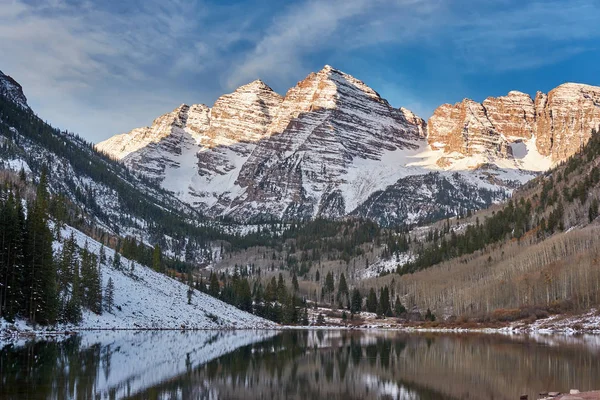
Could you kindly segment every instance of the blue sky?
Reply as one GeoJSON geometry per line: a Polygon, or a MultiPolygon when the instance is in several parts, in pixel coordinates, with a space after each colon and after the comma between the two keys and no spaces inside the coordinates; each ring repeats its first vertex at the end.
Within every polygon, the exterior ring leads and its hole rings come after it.
{"type": "Polygon", "coordinates": [[[442,103],[454,103],[467,97],[480,101],[486,97],[502,95],[513,89],[534,95],[537,90],[547,91],[560,84],[569,81],[600,85],[600,2],[596,0],[517,0],[327,0],[279,1],[275,0],[227,1],[131,0],[127,1],[31,0],[0,0],[0,70],[12,76],[22,84],[31,106],[43,118],[61,128],[76,132],[95,142],[140,126],[149,125],[153,119],[183,103],[213,104],[217,97],[259,77],[281,94],[309,73],[329,64],[366,82],[396,107],[405,106],[426,119],[442,103]]]}

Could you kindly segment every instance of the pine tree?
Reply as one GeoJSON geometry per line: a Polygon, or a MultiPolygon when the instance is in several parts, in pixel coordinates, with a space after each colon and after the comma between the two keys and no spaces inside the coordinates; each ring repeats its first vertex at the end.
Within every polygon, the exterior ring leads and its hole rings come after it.
{"type": "Polygon", "coordinates": [[[281,273],[280,272],[278,277],[277,284],[277,299],[279,303],[284,304],[286,302],[287,296],[287,290],[281,273]]]}
{"type": "Polygon", "coordinates": [[[75,239],[72,231],[69,239],[63,242],[63,247],[59,267],[59,284],[61,288],[65,288],[68,284],[72,282],[75,269],[78,268],[78,261],[76,257],[76,248],[75,239]]]}
{"type": "Polygon", "coordinates": [[[245,277],[238,282],[236,296],[237,302],[236,306],[243,311],[252,312],[252,295],[249,282],[245,277]]]}
{"type": "Polygon", "coordinates": [[[399,316],[405,313],[406,311],[406,309],[401,302],[399,296],[396,296],[394,308],[395,314],[397,316],[399,316]]]}
{"type": "Polygon", "coordinates": [[[114,292],[115,290],[113,281],[111,277],[110,276],[105,289],[104,300],[104,302],[105,308],[107,312],[111,313],[114,305],[114,292]]]}
{"type": "Polygon", "coordinates": [[[77,324],[81,322],[82,316],[82,312],[81,305],[82,307],[81,296],[81,286],[79,272],[79,266],[80,265],[76,264],[72,272],[71,281],[71,293],[70,297],[67,301],[65,306],[64,315],[64,320],[69,323],[77,324]]]}
{"type": "Polygon", "coordinates": [[[316,324],[319,325],[324,325],[325,323],[324,315],[321,313],[319,313],[317,319],[316,324]]]}
{"type": "Polygon", "coordinates": [[[106,252],[105,249],[104,244],[102,244],[99,251],[99,262],[104,265],[106,264],[107,260],[106,252]]]}
{"type": "Polygon", "coordinates": [[[295,271],[292,276],[292,285],[294,292],[298,292],[299,288],[298,280],[295,271]]]}
{"type": "MultiPolygon", "coordinates": [[[[97,256],[89,251],[87,241],[81,251],[81,270],[82,292],[83,305],[91,311],[97,314],[102,314],[102,289],[100,272],[98,267],[97,256]]],[[[116,258],[117,253],[115,253],[116,258]]]]}
{"type": "Polygon", "coordinates": [[[594,221],[598,216],[599,210],[599,204],[598,199],[594,198],[591,203],[588,212],[588,218],[590,223],[594,221]]]}
{"type": "Polygon", "coordinates": [[[386,286],[380,289],[379,307],[378,308],[378,314],[382,316],[390,316],[391,314],[390,300],[389,295],[389,291],[387,286],[386,286]]]}
{"type": "Polygon", "coordinates": [[[308,309],[305,307],[303,311],[302,317],[302,321],[301,322],[303,326],[308,326],[309,324],[308,313],[308,309]]]}
{"type": "Polygon", "coordinates": [[[48,194],[46,189],[47,181],[45,169],[41,175],[36,192],[36,199],[28,208],[26,245],[25,278],[26,286],[24,291],[26,312],[29,319],[37,323],[50,324],[56,322],[58,310],[58,300],[56,280],[56,267],[53,259],[52,248],[53,236],[48,226],[48,194]]]}
{"type": "Polygon", "coordinates": [[[435,321],[436,319],[435,315],[431,312],[430,308],[428,308],[426,312],[425,319],[426,320],[431,321],[435,321]]]}
{"type": "Polygon", "coordinates": [[[219,281],[216,274],[212,272],[211,272],[208,292],[211,296],[215,297],[219,297],[220,290],[220,286],[219,281]]]}
{"type": "Polygon", "coordinates": [[[11,191],[0,209],[0,317],[3,317],[9,321],[13,321],[20,309],[23,296],[24,274],[24,251],[25,219],[21,202],[19,197],[14,198],[11,191]]]}
{"type": "Polygon", "coordinates": [[[348,287],[344,273],[342,273],[340,277],[340,280],[338,286],[337,300],[341,308],[343,306],[343,302],[345,299],[347,303],[347,301],[349,296],[349,291],[348,287]]]}
{"type": "Polygon", "coordinates": [[[362,308],[362,297],[360,291],[356,288],[354,288],[352,292],[351,303],[350,311],[353,314],[360,312],[362,308]]]}
{"type": "Polygon", "coordinates": [[[112,267],[115,269],[120,270],[122,267],[121,259],[121,255],[116,251],[115,251],[112,263],[112,267]]]}
{"type": "Polygon", "coordinates": [[[367,311],[373,313],[377,312],[378,307],[378,303],[376,294],[374,289],[372,288],[371,288],[368,295],[367,299],[366,304],[367,311]]]}
{"type": "Polygon", "coordinates": [[[161,250],[159,245],[157,244],[154,248],[153,252],[152,261],[152,267],[155,271],[159,272],[163,272],[162,259],[162,255],[161,250]]]}

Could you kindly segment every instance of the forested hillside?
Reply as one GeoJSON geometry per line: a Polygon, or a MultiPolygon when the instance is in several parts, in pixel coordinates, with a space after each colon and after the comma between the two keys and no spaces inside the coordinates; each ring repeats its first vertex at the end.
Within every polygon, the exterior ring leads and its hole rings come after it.
{"type": "Polygon", "coordinates": [[[432,227],[424,240],[416,246],[414,260],[398,266],[395,275],[372,280],[368,285],[384,285],[395,279],[401,296],[409,306],[434,309],[446,315],[463,315],[494,319],[536,318],[551,313],[587,310],[600,304],[600,229],[598,225],[600,189],[600,134],[594,129],[590,140],[581,150],[566,161],[518,190],[507,204],[477,213],[468,218],[432,227]]]}
{"type": "Polygon", "coordinates": [[[236,270],[250,281],[250,285],[262,289],[273,280],[295,292],[299,298],[347,312],[348,316],[361,310],[370,311],[382,315],[408,317],[410,311],[420,312],[422,318],[459,316],[492,320],[503,320],[540,317],[553,313],[588,310],[600,303],[599,229],[597,225],[600,193],[600,135],[594,130],[590,141],[575,155],[520,189],[505,203],[477,213],[440,221],[427,227],[382,229],[367,221],[353,220],[338,222],[319,220],[297,225],[269,244],[245,249],[225,249],[215,264],[222,272],[220,279],[226,286],[232,272],[236,270]]]}

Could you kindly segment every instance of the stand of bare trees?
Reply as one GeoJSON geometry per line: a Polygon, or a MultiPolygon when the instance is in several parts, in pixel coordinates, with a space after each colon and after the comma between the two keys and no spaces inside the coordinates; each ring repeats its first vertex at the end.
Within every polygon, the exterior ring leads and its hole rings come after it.
{"type": "MultiPolygon", "coordinates": [[[[577,309],[588,309],[600,304],[600,227],[589,227],[584,229],[559,234],[539,243],[533,238],[510,242],[464,257],[452,260],[422,271],[395,279],[396,290],[409,307],[416,307],[422,310],[430,308],[441,315],[486,315],[506,309],[514,309],[525,306],[538,306],[548,310],[562,311],[566,308],[577,309]]],[[[392,276],[373,280],[365,285],[379,286],[391,283],[392,276]]]]}

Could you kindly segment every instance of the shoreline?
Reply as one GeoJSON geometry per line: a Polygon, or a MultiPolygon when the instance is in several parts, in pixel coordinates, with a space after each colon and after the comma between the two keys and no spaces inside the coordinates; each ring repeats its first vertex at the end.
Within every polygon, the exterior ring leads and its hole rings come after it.
{"type": "Polygon", "coordinates": [[[246,327],[225,326],[220,328],[170,327],[143,326],[127,327],[83,327],[67,326],[56,328],[35,329],[21,320],[13,324],[3,321],[0,327],[0,344],[8,344],[12,342],[49,338],[57,338],[66,337],[84,332],[117,331],[228,331],[260,331],[271,330],[275,331],[292,330],[336,330],[389,331],[423,333],[429,332],[442,333],[463,333],[512,334],[577,335],[600,335],[600,317],[598,311],[594,309],[585,314],[575,315],[557,315],[531,322],[524,321],[487,323],[425,322],[402,323],[389,319],[372,319],[358,323],[330,318],[326,325],[274,325],[246,327]]]}

